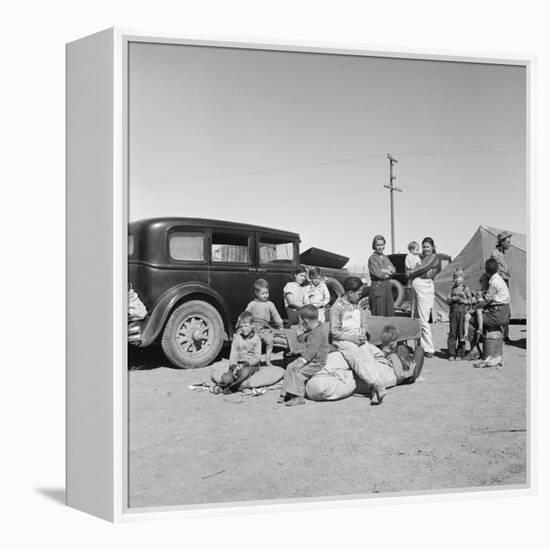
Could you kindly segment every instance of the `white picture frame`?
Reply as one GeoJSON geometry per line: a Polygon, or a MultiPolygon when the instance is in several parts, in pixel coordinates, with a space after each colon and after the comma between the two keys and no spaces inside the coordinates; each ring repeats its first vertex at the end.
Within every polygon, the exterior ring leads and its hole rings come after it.
{"type": "MultiPolygon", "coordinates": [[[[368,49],[352,44],[238,42],[212,38],[177,37],[112,28],[67,44],[67,427],[67,505],[113,522],[182,514],[231,508],[243,504],[164,507],[152,509],[128,509],[128,416],[127,321],[126,317],[128,192],[127,153],[127,52],[129,42],[144,42],[369,56],[520,65],[527,69],[527,102],[531,106],[534,59],[526,56],[501,58],[484,54],[466,56],[434,51],[368,49]],[[94,326],[94,345],[90,345],[89,335],[80,324],[83,310],[87,317],[87,323],[94,326]]],[[[535,482],[532,433],[532,351],[528,348],[528,432],[527,487],[519,489],[460,490],[462,496],[498,491],[518,495],[533,494],[535,482]]],[[[532,113],[528,109],[527,154],[528,203],[530,205],[532,153],[532,113]]],[[[450,490],[412,497],[407,495],[390,497],[396,499],[446,499],[450,490]]],[[[309,499],[303,506],[321,506],[327,501],[349,503],[349,499],[309,499]]],[[[267,506],[289,506],[282,500],[274,503],[252,502],[245,505],[263,509],[267,506]]],[[[364,496],[358,496],[362,503],[375,504],[377,500],[364,496]]],[[[534,315],[528,284],[529,318],[534,315]]],[[[532,268],[528,264],[528,282],[532,277],[532,268]]],[[[533,234],[529,231],[529,250],[533,234]]]]}

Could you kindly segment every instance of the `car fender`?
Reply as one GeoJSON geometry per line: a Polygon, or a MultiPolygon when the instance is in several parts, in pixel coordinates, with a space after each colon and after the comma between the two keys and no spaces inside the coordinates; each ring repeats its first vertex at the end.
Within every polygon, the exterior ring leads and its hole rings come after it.
{"type": "Polygon", "coordinates": [[[182,283],[171,288],[161,295],[153,307],[149,316],[145,321],[142,332],[141,345],[143,347],[150,345],[158,338],[169,316],[174,309],[186,297],[193,296],[193,299],[200,299],[200,295],[210,299],[205,300],[213,305],[219,311],[225,326],[228,337],[231,337],[231,325],[228,307],[225,301],[219,293],[206,285],[199,283],[182,283]]]}

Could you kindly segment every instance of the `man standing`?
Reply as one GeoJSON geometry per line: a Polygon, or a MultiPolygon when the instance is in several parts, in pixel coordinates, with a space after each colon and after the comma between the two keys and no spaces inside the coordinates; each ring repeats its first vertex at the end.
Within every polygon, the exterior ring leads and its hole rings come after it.
{"type": "MultiPolygon", "coordinates": [[[[491,255],[498,263],[498,273],[509,287],[511,272],[506,260],[506,251],[510,248],[512,233],[504,231],[497,235],[497,244],[491,255]]],[[[510,343],[509,334],[509,322],[505,325],[503,325],[503,334],[505,343],[510,343]]]]}

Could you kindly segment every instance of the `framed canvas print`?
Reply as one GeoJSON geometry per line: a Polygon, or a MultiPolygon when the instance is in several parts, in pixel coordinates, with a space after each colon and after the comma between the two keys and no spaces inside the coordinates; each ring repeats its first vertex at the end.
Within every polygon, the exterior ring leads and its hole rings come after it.
{"type": "Polygon", "coordinates": [[[171,511],[393,497],[504,490],[524,494],[531,490],[529,350],[527,344],[529,305],[529,106],[532,60],[365,50],[356,46],[230,42],[161,36],[109,29],[67,45],[67,504],[112,521],[171,511]]]}

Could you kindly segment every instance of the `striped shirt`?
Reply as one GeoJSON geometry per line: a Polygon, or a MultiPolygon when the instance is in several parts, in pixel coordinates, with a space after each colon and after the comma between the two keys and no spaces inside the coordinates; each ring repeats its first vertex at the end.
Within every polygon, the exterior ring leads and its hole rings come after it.
{"type": "Polygon", "coordinates": [[[422,256],[422,262],[417,267],[410,271],[409,278],[412,279],[419,277],[423,279],[434,279],[441,269],[441,261],[439,256],[436,252],[426,257],[422,256]]]}

